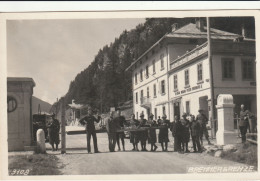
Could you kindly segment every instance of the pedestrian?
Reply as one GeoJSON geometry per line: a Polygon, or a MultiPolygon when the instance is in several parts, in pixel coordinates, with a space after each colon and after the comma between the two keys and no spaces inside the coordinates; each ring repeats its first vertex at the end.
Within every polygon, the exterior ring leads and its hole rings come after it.
{"type": "Polygon", "coordinates": [[[188,148],[188,143],[190,140],[190,123],[188,119],[187,120],[187,115],[185,112],[182,116],[181,123],[183,127],[182,138],[182,150],[187,153],[190,152],[188,148]]]}
{"type": "Polygon", "coordinates": [[[106,128],[108,136],[109,146],[109,150],[110,152],[114,152],[115,151],[116,139],[116,131],[117,127],[115,126],[117,126],[114,120],[113,116],[114,112],[112,110],[110,113],[109,119],[108,117],[105,121],[106,127],[106,128]]]}
{"type": "Polygon", "coordinates": [[[101,118],[99,115],[98,118],[94,117],[93,112],[91,107],[88,107],[88,115],[82,118],[81,118],[79,122],[82,124],[85,124],[86,131],[87,137],[87,149],[89,154],[91,154],[91,144],[90,146],[91,135],[93,138],[94,148],[94,152],[97,153],[99,153],[97,143],[97,139],[95,125],[94,123],[96,122],[97,124],[100,120],[101,118]]]}
{"type": "Polygon", "coordinates": [[[168,129],[170,126],[170,121],[165,118],[167,117],[165,114],[162,116],[162,120],[159,121],[158,124],[160,126],[159,135],[159,143],[161,143],[162,151],[168,151],[168,144],[169,140],[168,135],[168,129]]]}
{"type": "MultiPolygon", "coordinates": [[[[132,151],[139,151],[138,146],[139,139],[138,134],[138,132],[136,131],[130,131],[130,143],[134,144],[133,145],[133,147],[132,151]]],[[[131,117],[130,124],[130,128],[132,129],[136,129],[139,125],[139,121],[135,119],[135,114],[132,114],[131,117]]]]}
{"type": "Polygon", "coordinates": [[[145,130],[143,130],[139,132],[141,145],[141,151],[148,151],[146,148],[146,142],[148,138],[148,133],[147,129],[144,129],[147,127],[147,121],[148,120],[144,119],[144,114],[142,113],[141,112],[140,119],[141,117],[140,121],[140,125],[138,127],[143,129],[145,130]]]}
{"type": "Polygon", "coordinates": [[[239,127],[241,135],[242,141],[242,143],[245,143],[246,141],[246,135],[248,127],[248,123],[249,125],[248,120],[249,122],[248,117],[248,112],[249,111],[245,110],[243,103],[241,106],[240,116],[239,127]]]}
{"type": "Polygon", "coordinates": [[[151,113],[149,117],[150,118],[148,122],[148,123],[150,126],[150,128],[148,130],[148,143],[152,144],[151,145],[151,150],[149,151],[156,151],[158,147],[157,147],[155,143],[157,142],[156,130],[155,126],[156,128],[157,125],[155,120],[153,120],[154,115],[151,113]]]}
{"type": "Polygon", "coordinates": [[[175,115],[174,117],[174,121],[171,126],[172,136],[173,134],[174,140],[174,151],[181,153],[183,153],[182,150],[181,145],[182,141],[182,137],[183,127],[180,120],[179,115],[175,115]]]}
{"type": "MultiPolygon", "coordinates": [[[[125,137],[125,133],[123,132],[117,132],[116,135],[116,140],[118,148],[118,151],[121,151],[120,144],[120,139],[122,144],[123,150],[124,152],[125,150],[125,143],[124,139],[125,137]]],[[[126,124],[126,122],[125,117],[121,115],[121,111],[119,108],[117,111],[117,116],[118,117],[114,118],[116,122],[117,123],[119,128],[123,129],[125,124],[126,124]]]]}
{"type": "Polygon", "coordinates": [[[48,122],[46,126],[48,129],[49,139],[49,143],[50,143],[52,147],[52,151],[58,150],[58,146],[60,142],[59,135],[60,128],[60,124],[58,120],[56,119],[55,118],[55,114],[52,114],[50,121],[48,122]],[[56,145],[56,149],[54,149],[54,144],[56,145]]]}
{"type": "Polygon", "coordinates": [[[191,134],[193,146],[193,149],[195,153],[198,152],[202,152],[200,142],[200,131],[201,127],[198,121],[196,120],[194,115],[192,115],[190,116],[191,128],[191,134]]]}
{"type": "Polygon", "coordinates": [[[207,140],[209,145],[211,144],[209,138],[208,131],[206,126],[208,123],[208,119],[205,114],[204,114],[202,109],[199,109],[198,111],[199,113],[196,118],[196,120],[200,123],[201,127],[201,133],[200,137],[201,145],[203,145],[203,135],[205,136],[206,140],[207,140]]]}

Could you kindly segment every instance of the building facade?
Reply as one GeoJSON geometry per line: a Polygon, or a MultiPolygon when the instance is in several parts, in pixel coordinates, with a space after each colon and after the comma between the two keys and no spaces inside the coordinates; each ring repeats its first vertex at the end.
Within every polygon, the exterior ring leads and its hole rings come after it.
{"type": "Polygon", "coordinates": [[[23,151],[25,146],[32,146],[33,142],[32,125],[32,101],[33,87],[36,85],[32,78],[14,78],[9,77],[11,78],[7,78],[7,101],[8,123],[8,151],[23,151]]]}
{"type": "MultiPolygon", "coordinates": [[[[251,111],[256,112],[256,97],[255,74],[255,40],[245,39],[239,35],[211,28],[212,47],[213,87],[210,86],[210,78],[211,78],[209,66],[207,38],[207,33],[202,23],[198,20],[195,25],[191,23],[179,29],[175,23],[172,32],[164,36],[127,68],[132,71],[133,93],[133,111],[138,119],[142,111],[147,119],[149,114],[153,113],[156,119],[166,113],[168,120],[173,121],[175,115],[181,115],[185,112],[197,115],[198,109],[203,109],[208,117],[211,110],[210,104],[211,98],[211,89],[213,89],[215,100],[219,94],[227,93],[233,95],[235,104],[245,104],[251,111]],[[245,98],[250,97],[250,101],[245,98]]],[[[236,105],[235,112],[239,109],[236,105]]]]}

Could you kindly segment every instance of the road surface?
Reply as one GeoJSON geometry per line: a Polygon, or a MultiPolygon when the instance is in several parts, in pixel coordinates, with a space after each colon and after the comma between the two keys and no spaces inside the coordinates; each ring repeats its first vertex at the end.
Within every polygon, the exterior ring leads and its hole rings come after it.
{"type": "MultiPolygon", "coordinates": [[[[58,152],[52,152],[49,144],[46,145],[48,153],[57,155],[64,167],[61,171],[65,175],[85,175],[108,174],[163,174],[186,173],[189,166],[202,166],[209,165],[214,166],[243,165],[231,161],[225,160],[208,155],[205,153],[190,153],[180,154],[173,151],[173,143],[171,135],[169,135],[170,140],[169,147],[169,152],[162,152],[159,143],[157,143],[158,148],[156,152],[143,152],[131,151],[133,146],[129,143],[129,139],[126,139],[126,151],[114,152],[108,152],[108,139],[106,133],[98,133],[98,146],[101,153],[93,154],[87,154],[86,145],[86,135],[82,134],[78,135],[66,135],[66,148],[67,146],[66,154],[62,155],[58,152]]],[[[150,145],[147,143],[147,149],[150,150],[150,145]]],[[[93,144],[92,146],[92,153],[93,151],[93,144]]],[[[191,145],[190,141],[189,145],[191,145]]]]}

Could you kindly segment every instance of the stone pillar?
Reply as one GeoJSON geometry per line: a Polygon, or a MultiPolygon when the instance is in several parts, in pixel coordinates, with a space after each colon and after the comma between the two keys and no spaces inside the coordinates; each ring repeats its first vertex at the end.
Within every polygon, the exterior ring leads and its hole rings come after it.
{"type": "Polygon", "coordinates": [[[229,94],[220,94],[218,97],[217,102],[216,109],[217,107],[218,126],[218,130],[216,134],[216,140],[218,145],[231,144],[233,144],[237,142],[237,136],[234,130],[234,113],[233,109],[235,105],[233,103],[233,96],[229,94]]]}
{"type": "Polygon", "coordinates": [[[38,129],[36,134],[37,136],[37,151],[35,152],[40,153],[46,153],[45,138],[45,134],[43,130],[44,129],[38,129]]]}

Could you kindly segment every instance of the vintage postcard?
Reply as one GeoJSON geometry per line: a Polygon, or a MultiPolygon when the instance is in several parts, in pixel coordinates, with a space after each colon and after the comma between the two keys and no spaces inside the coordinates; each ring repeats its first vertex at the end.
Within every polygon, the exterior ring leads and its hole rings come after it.
{"type": "Polygon", "coordinates": [[[259,57],[259,10],[225,10],[207,11],[129,11],[95,12],[56,12],[34,13],[0,13],[1,65],[1,109],[1,179],[117,179],[233,179],[244,180],[259,179],[258,157],[257,90],[257,61],[259,57]]]}

